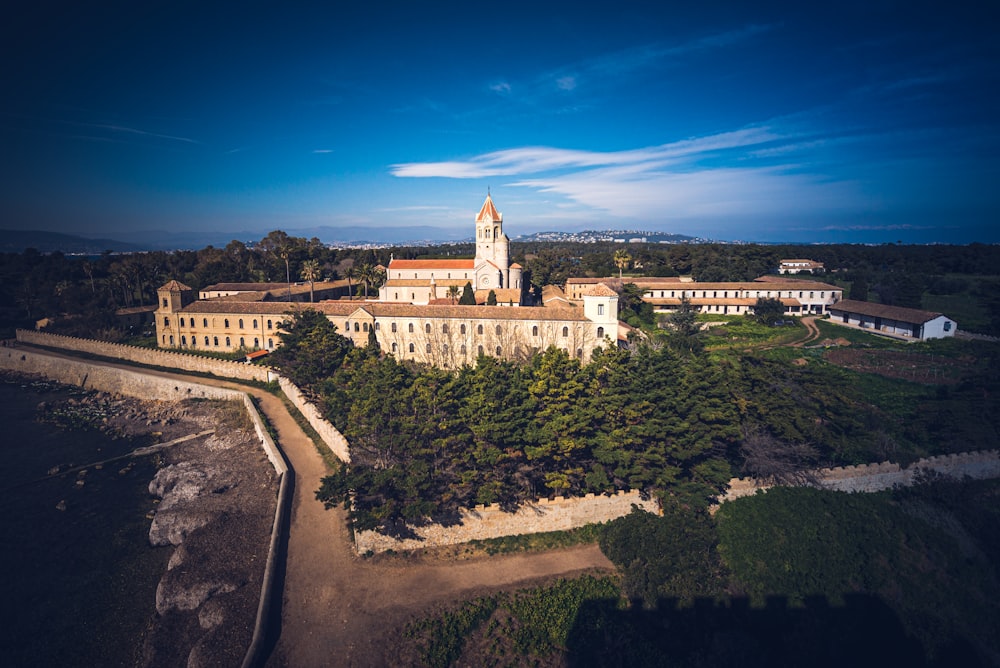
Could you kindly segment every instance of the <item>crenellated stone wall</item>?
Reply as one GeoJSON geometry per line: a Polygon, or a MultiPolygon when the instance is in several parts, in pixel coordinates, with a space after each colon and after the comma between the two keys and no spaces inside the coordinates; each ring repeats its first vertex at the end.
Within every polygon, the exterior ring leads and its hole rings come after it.
{"type": "Polygon", "coordinates": [[[62,383],[118,394],[159,401],[177,401],[193,398],[239,400],[241,393],[237,391],[151,375],[85,361],[55,357],[18,348],[0,348],[0,368],[26,373],[40,374],[62,383]]]}
{"type": "MultiPolygon", "coordinates": [[[[814,472],[821,488],[839,491],[856,492],[874,492],[890,489],[897,485],[904,486],[913,485],[919,473],[932,472],[960,479],[967,476],[974,479],[1000,478],[1000,450],[986,450],[936,456],[922,459],[905,468],[896,463],[890,462],[819,469],[814,472]]],[[[767,489],[771,486],[752,478],[732,478],[726,493],[719,497],[719,503],[754,494],[758,490],[767,489]]]]}
{"type": "Polygon", "coordinates": [[[634,490],[610,496],[589,494],[585,497],[544,499],[523,506],[513,513],[505,512],[497,504],[477,506],[472,510],[461,511],[461,524],[452,526],[432,525],[415,529],[418,538],[397,539],[372,531],[355,532],[356,548],[359,554],[384,552],[390,550],[401,551],[455,544],[478,540],[507,536],[574,529],[588,524],[609,521],[628,514],[634,504],[647,512],[660,513],[659,504],[653,499],[642,500],[639,492],[634,490]]]}
{"type": "Polygon", "coordinates": [[[273,381],[276,375],[271,368],[233,361],[210,358],[181,352],[144,348],[100,341],[19,329],[16,333],[17,341],[39,346],[72,350],[115,359],[120,359],[147,365],[210,374],[222,377],[263,382],[273,381]]]}
{"type": "Polygon", "coordinates": [[[279,376],[278,380],[280,387],[292,403],[303,415],[312,427],[320,436],[330,449],[342,462],[349,463],[350,459],[349,444],[345,437],[330,423],[324,418],[316,407],[307,400],[305,396],[296,385],[283,376],[279,376]]]}
{"type": "MultiPolygon", "coordinates": [[[[17,330],[17,341],[33,345],[77,351],[100,356],[159,367],[207,373],[220,377],[267,382],[277,380],[281,388],[337,457],[345,462],[350,462],[349,443],[334,426],[324,419],[318,409],[309,402],[298,387],[271,368],[171,351],[150,349],[26,330],[17,330]]],[[[67,383],[80,384],[69,379],[67,383]]],[[[47,371],[37,371],[47,375],[47,371]]]]}

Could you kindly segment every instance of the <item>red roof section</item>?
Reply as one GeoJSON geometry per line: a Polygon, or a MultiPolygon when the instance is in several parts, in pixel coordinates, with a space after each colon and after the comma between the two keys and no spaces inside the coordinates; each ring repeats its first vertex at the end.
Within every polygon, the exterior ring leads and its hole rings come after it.
{"type": "Polygon", "coordinates": [[[459,259],[419,260],[407,260],[393,259],[390,263],[390,268],[396,270],[415,269],[413,270],[428,269],[474,269],[474,259],[459,259]]]}
{"type": "Polygon", "coordinates": [[[494,205],[490,195],[488,195],[481,208],[481,209],[476,218],[476,222],[484,221],[488,218],[494,221],[500,221],[501,217],[494,205]]]}

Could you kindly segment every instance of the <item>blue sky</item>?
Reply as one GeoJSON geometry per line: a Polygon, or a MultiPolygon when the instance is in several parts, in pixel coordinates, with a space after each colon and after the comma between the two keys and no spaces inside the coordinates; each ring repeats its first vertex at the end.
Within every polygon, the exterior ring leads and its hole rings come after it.
{"type": "Polygon", "coordinates": [[[0,30],[0,228],[57,231],[130,240],[151,230],[261,233],[280,228],[432,226],[468,230],[489,187],[511,235],[543,230],[648,229],[714,238],[771,241],[1000,242],[1000,40],[995,39],[995,0],[945,4],[881,1],[828,3],[779,2],[689,3],[420,3],[277,3],[107,2],[100,9],[41,1],[8,18],[0,30]]]}

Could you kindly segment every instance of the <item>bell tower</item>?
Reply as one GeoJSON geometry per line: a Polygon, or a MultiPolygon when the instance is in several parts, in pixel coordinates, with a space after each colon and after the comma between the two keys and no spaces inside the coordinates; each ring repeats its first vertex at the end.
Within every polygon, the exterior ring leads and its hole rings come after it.
{"type": "Polygon", "coordinates": [[[499,287],[509,287],[509,238],[503,233],[502,224],[502,215],[497,210],[489,193],[476,218],[476,254],[474,263],[478,272],[481,265],[487,262],[492,263],[499,272],[499,287]]]}

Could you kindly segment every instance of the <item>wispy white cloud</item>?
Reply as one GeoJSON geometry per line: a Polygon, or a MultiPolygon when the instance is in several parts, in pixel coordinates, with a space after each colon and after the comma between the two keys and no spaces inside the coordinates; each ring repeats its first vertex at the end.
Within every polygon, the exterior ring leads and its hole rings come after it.
{"type": "Polygon", "coordinates": [[[311,153],[318,154],[326,154],[333,153],[333,149],[314,149],[311,153]]]}
{"type": "Polygon", "coordinates": [[[532,79],[516,85],[517,96],[513,95],[515,86],[506,80],[488,84],[489,89],[499,94],[513,97],[525,104],[536,105],[548,96],[574,91],[591,91],[597,88],[620,85],[626,77],[640,75],[646,71],[675,64],[688,55],[732,46],[773,29],[774,26],[753,24],[737,29],[708,35],[678,43],[662,42],[650,43],[610,52],[571,63],[540,73],[532,79]]]}
{"type": "Polygon", "coordinates": [[[110,124],[92,123],[87,123],[71,121],[65,121],[65,123],[81,127],[85,127],[128,135],[133,135],[153,138],[192,144],[200,144],[201,142],[190,138],[164,134],[152,132],[130,127],[110,124]]]}
{"type": "Polygon", "coordinates": [[[488,176],[506,176],[530,174],[553,170],[632,165],[647,170],[680,161],[736,148],[762,144],[779,139],[780,135],[765,127],[752,127],[709,136],[682,140],[658,146],[614,152],[603,152],[563,149],[548,147],[523,147],[484,154],[464,161],[454,161],[419,163],[404,163],[393,165],[391,171],[395,176],[406,177],[480,178],[488,176]]]}
{"type": "Polygon", "coordinates": [[[568,91],[575,89],[577,85],[577,81],[575,76],[564,76],[557,79],[555,83],[557,88],[561,90],[568,91]]]}
{"type": "Polygon", "coordinates": [[[466,160],[393,165],[392,173],[399,177],[432,177],[466,179],[503,176],[515,178],[507,186],[531,189],[537,193],[554,195],[552,208],[569,203],[596,214],[642,220],[699,219],[785,214],[802,211],[844,212],[859,203],[857,184],[807,172],[800,164],[774,164],[774,160],[761,161],[757,158],[779,156],[783,152],[804,151],[810,143],[821,146],[825,140],[818,138],[802,141],[801,135],[785,134],[766,126],[755,126],[633,150],[605,152],[563,149],[543,146],[516,148],[479,155],[466,160]]]}

